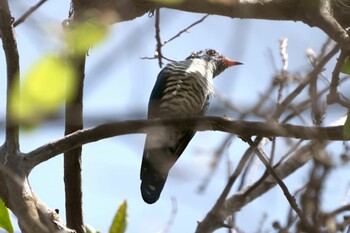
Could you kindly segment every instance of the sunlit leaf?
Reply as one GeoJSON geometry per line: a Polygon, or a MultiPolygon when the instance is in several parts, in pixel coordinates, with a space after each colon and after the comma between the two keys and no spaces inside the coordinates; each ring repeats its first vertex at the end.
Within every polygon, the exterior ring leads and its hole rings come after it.
{"type": "Polygon", "coordinates": [[[348,111],[347,118],[344,125],[343,132],[343,133],[346,138],[349,138],[350,136],[350,111],[348,111]]]}
{"type": "MultiPolygon", "coordinates": [[[[65,61],[59,57],[54,55],[47,55],[34,64],[24,77],[24,79],[20,89],[21,90],[20,95],[15,95],[11,97],[11,106],[12,114],[20,120],[26,122],[36,122],[46,116],[58,110],[66,100],[69,101],[73,96],[76,89],[76,84],[75,71],[71,64],[65,61]]],[[[17,91],[13,91],[15,94],[17,91]]]]}
{"type": "Polygon", "coordinates": [[[95,228],[87,224],[85,226],[85,232],[88,233],[101,233],[98,231],[95,230],[97,229],[93,229],[95,228]]]}
{"type": "Polygon", "coordinates": [[[11,233],[14,232],[14,231],[11,220],[10,219],[9,212],[7,208],[1,199],[0,200],[0,228],[1,228],[11,233]]]}
{"type": "Polygon", "coordinates": [[[109,233],[124,233],[126,229],[127,223],[127,203],[125,200],[119,207],[117,212],[113,220],[112,224],[110,228],[109,233]]]}
{"type": "Polygon", "coordinates": [[[88,20],[83,22],[76,25],[71,26],[67,31],[66,38],[66,42],[69,52],[73,52],[73,54],[78,55],[84,55],[89,47],[93,46],[103,41],[106,37],[108,33],[108,28],[106,24],[95,20],[88,20]]]}
{"type": "Polygon", "coordinates": [[[347,74],[350,75],[350,62],[349,57],[347,57],[341,69],[341,73],[347,74]]]}

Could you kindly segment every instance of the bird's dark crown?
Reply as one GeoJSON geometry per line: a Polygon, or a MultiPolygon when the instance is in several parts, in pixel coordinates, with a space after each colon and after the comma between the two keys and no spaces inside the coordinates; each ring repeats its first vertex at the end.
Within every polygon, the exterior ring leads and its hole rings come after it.
{"type": "Polygon", "coordinates": [[[206,50],[195,51],[197,52],[192,52],[192,53],[188,58],[187,56],[186,60],[200,58],[198,59],[203,59],[208,61],[212,61],[214,62],[222,60],[224,57],[223,55],[212,49],[204,49],[206,50]]]}
{"type": "Polygon", "coordinates": [[[212,49],[204,49],[206,50],[202,50],[194,52],[188,57],[187,56],[186,60],[197,59],[202,59],[215,64],[214,74],[214,78],[216,76],[230,66],[224,61],[228,58],[225,58],[223,55],[212,49]]]}

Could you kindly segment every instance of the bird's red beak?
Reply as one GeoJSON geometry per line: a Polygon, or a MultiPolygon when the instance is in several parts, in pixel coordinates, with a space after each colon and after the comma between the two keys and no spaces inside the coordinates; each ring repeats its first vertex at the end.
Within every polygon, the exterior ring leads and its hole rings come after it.
{"type": "Polygon", "coordinates": [[[228,67],[239,65],[242,65],[243,63],[235,61],[233,61],[227,58],[224,58],[223,61],[226,65],[228,67]]]}

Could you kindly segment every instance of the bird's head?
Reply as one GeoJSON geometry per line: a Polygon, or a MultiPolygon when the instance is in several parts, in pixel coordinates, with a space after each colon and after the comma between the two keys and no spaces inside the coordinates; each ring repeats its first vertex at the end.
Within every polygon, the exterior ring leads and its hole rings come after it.
{"type": "Polygon", "coordinates": [[[232,66],[244,64],[236,61],[232,61],[216,51],[212,49],[204,49],[206,50],[202,50],[194,52],[188,57],[187,56],[186,60],[195,59],[202,59],[207,61],[213,63],[215,67],[214,72],[214,77],[221,73],[222,72],[227,68],[232,66]]]}

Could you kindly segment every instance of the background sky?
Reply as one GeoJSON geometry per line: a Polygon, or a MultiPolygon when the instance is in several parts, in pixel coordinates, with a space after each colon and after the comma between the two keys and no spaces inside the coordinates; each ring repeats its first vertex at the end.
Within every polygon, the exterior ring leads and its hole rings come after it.
{"type": "MultiPolygon", "coordinates": [[[[145,232],[162,232],[166,227],[171,213],[174,209],[172,199],[176,200],[176,214],[169,232],[194,232],[198,221],[202,220],[216,201],[227,181],[227,160],[231,160],[233,169],[248,146],[239,139],[234,139],[225,153],[225,157],[204,193],[198,194],[198,188],[208,173],[211,159],[215,149],[219,146],[226,134],[219,132],[205,132],[197,134],[171,172],[160,199],[155,205],[149,205],[143,202],[139,189],[139,173],[145,136],[138,134],[116,137],[83,146],[83,190],[85,223],[91,225],[102,232],[107,232],[117,208],[126,199],[128,203],[128,233],[145,232]]],[[[174,60],[183,60],[193,51],[209,48],[213,48],[231,59],[243,62],[244,66],[234,67],[227,70],[214,80],[216,92],[235,103],[240,109],[248,109],[269,86],[274,74],[281,69],[281,61],[279,53],[279,39],[288,38],[289,71],[304,74],[310,69],[305,53],[306,49],[313,48],[317,54],[328,36],[316,28],[311,28],[303,23],[234,19],[217,16],[209,16],[206,20],[163,47],[163,54],[174,60]]],[[[139,58],[153,56],[156,44],[154,37],[154,19],[145,15],[134,20],[113,25],[106,41],[90,50],[87,60],[84,96],[84,104],[85,128],[116,120],[142,119],[146,117],[148,98],[160,69],[157,60],[144,60],[139,58]]],[[[70,2],[59,0],[49,0],[25,22],[16,28],[22,74],[45,54],[59,52],[62,35],[61,22],[67,18],[70,2]]],[[[63,169],[63,156],[59,155],[35,168],[30,175],[30,183],[33,190],[50,208],[60,210],[61,217],[65,220],[63,169]]],[[[278,219],[283,221],[288,209],[288,204],[279,188],[275,188],[237,213],[237,225],[248,233],[256,231],[266,212],[265,229],[272,230],[271,223],[278,219]]],[[[20,140],[22,152],[28,152],[48,142],[62,137],[64,133],[63,121],[45,123],[31,131],[21,132],[20,140]]],[[[166,40],[202,17],[204,15],[161,9],[161,39],[166,40]]],[[[343,167],[331,174],[330,180],[335,179],[340,182],[328,183],[324,209],[331,209],[348,201],[347,190],[349,183],[344,177],[344,172],[349,167],[343,167]]],[[[1,49],[0,64],[0,116],[3,123],[5,114],[6,70],[3,52],[1,49]]],[[[292,193],[300,187],[308,174],[308,166],[307,165],[285,180],[292,193]]],[[[14,18],[20,17],[30,6],[26,0],[9,1],[14,18]]],[[[327,125],[345,114],[345,109],[331,107],[325,121],[327,125]]],[[[257,160],[255,171],[248,176],[252,183],[265,168],[257,160]]],[[[216,97],[208,112],[214,116],[213,107],[225,107],[216,97]]],[[[288,148],[278,147],[278,153],[284,153],[288,148]]],[[[4,140],[4,127],[2,123],[0,137],[4,140]]],[[[238,117],[227,110],[226,115],[232,118],[238,117]]],[[[311,125],[312,121],[307,117],[307,124],[311,125]]],[[[329,75],[331,70],[327,69],[325,73],[329,75]]],[[[220,230],[216,232],[227,232],[227,230],[220,230]]],[[[275,100],[273,93],[270,97],[275,100]]]]}

